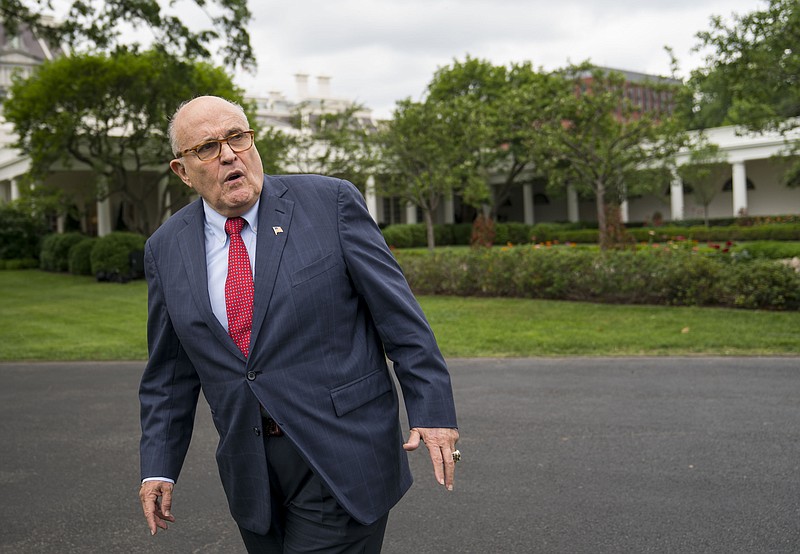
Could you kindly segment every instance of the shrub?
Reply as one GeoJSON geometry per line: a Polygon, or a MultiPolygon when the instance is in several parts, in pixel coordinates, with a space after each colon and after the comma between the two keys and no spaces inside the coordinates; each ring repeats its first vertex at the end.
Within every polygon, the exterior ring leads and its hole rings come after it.
{"type": "Polygon", "coordinates": [[[471,247],[489,247],[493,245],[498,237],[500,225],[496,225],[493,219],[482,215],[478,215],[472,224],[472,231],[470,241],[471,247]]]}
{"type": "Polygon", "coordinates": [[[756,308],[789,309],[795,310],[800,309],[800,278],[795,270],[785,265],[768,260],[754,260],[748,263],[734,264],[726,275],[724,283],[730,301],[735,307],[758,309],[756,308]]]}
{"type": "Polygon", "coordinates": [[[434,238],[436,246],[448,246],[454,244],[453,231],[453,225],[434,225],[434,238]]]}
{"type": "Polygon", "coordinates": [[[393,248],[411,248],[413,245],[412,235],[410,225],[400,224],[388,226],[382,230],[383,235],[386,241],[387,245],[393,248]]]}
{"type": "Polygon", "coordinates": [[[98,239],[91,251],[91,271],[99,281],[107,281],[126,282],[131,279],[140,277],[131,263],[132,258],[136,258],[143,251],[146,237],[138,234],[126,232],[115,232],[98,239]]]}
{"type": "Polygon", "coordinates": [[[735,258],[728,254],[698,252],[676,245],[656,249],[599,251],[572,247],[538,248],[529,246],[437,251],[433,253],[395,251],[396,256],[412,288],[416,293],[464,296],[499,296],[599,302],[699,306],[715,306],[770,309],[800,309],[800,273],[776,261],[735,258]]]}
{"type": "Polygon", "coordinates": [[[44,218],[33,216],[24,212],[13,203],[0,205],[0,260],[23,260],[38,259],[42,237],[46,234],[47,228],[44,218]]]}
{"type": "Polygon", "coordinates": [[[84,240],[85,236],[77,232],[71,232],[69,233],[59,233],[47,235],[42,242],[42,247],[40,255],[40,269],[53,272],[65,272],[69,270],[69,252],[72,247],[80,241],[84,240]]]}
{"type": "Polygon", "coordinates": [[[470,244],[470,240],[472,231],[472,224],[468,223],[461,223],[459,224],[453,224],[449,226],[452,228],[452,245],[465,245],[470,244]]]}
{"type": "Polygon", "coordinates": [[[747,243],[736,248],[736,252],[746,252],[750,256],[756,258],[771,259],[775,260],[780,259],[787,259],[795,257],[800,257],[800,242],[761,241],[747,243]]]}
{"type": "Polygon", "coordinates": [[[97,240],[98,239],[87,237],[72,246],[69,252],[69,273],[76,275],[92,275],[91,256],[91,252],[97,240]]]}
{"type": "MultiPolygon", "coordinates": [[[[637,242],[664,242],[680,237],[701,242],[754,241],[761,240],[800,241],[800,223],[774,223],[749,226],[733,225],[707,227],[703,225],[689,225],[685,222],[674,222],[668,226],[652,227],[641,227],[633,224],[625,229],[626,233],[637,242]]],[[[502,245],[509,243],[516,245],[533,243],[568,242],[598,244],[599,234],[596,225],[589,222],[569,223],[541,223],[534,225],[518,223],[495,223],[493,244],[502,245]]],[[[397,248],[411,248],[427,246],[426,232],[424,224],[395,224],[382,229],[388,245],[397,248]]],[[[436,244],[440,246],[451,245],[471,245],[473,225],[468,224],[435,225],[436,244]]]]}
{"type": "Polygon", "coordinates": [[[34,258],[24,258],[20,259],[12,259],[4,260],[0,259],[0,270],[12,270],[33,269],[39,267],[39,261],[34,258]]]}

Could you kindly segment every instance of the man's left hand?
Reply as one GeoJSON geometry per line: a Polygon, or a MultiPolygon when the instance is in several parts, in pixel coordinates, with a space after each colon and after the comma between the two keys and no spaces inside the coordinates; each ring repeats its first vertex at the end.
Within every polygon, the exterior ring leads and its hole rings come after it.
{"type": "Polygon", "coordinates": [[[459,433],[457,429],[445,428],[412,428],[407,441],[402,447],[407,451],[412,451],[418,448],[421,440],[427,446],[433,466],[435,477],[439,484],[445,486],[448,490],[452,491],[454,487],[454,474],[455,462],[453,458],[453,453],[456,449],[455,445],[459,439],[459,433]]]}

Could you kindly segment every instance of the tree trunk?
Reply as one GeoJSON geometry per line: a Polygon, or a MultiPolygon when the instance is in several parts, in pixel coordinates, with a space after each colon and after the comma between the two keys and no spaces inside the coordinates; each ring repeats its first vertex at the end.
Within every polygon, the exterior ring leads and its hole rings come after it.
{"type": "Polygon", "coordinates": [[[598,182],[596,189],[596,205],[598,225],[599,234],[598,239],[601,250],[608,248],[608,231],[607,224],[604,188],[603,184],[598,182]]]}
{"type": "Polygon", "coordinates": [[[429,250],[433,252],[435,248],[435,239],[433,218],[433,214],[431,210],[425,210],[424,213],[427,235],[427,245],[429,250]]]}

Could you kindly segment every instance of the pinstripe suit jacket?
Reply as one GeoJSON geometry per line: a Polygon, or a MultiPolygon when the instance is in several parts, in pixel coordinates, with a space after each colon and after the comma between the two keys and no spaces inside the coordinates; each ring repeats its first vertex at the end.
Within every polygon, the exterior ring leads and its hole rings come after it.
{"type": "Polygon", "coordinates": [[[357,189],[346,181],[309,175],[265,177],[259,209],[253,324],[249,359],[245,359],[212,312],[208,291],[202,202],[198,200],[175,214],[147,241],[144,263],[148,282],[148,330],[149,358],[140,386],[142,436],[140,449],[142,477],[161,476],[177,479],[189,445],[199,391],[203,390],[220,438],[216,458],[231,512],[238,525],[258,533],[267,533],[270,519],[269,481],[262,436],[259,403],[263,404],[344,508],[361,523],[371,523],[386,513],[410,487],[411,479],[398,417],[398,396],[385,359],[392,360],[412,427],[457,427],[449,374],[428,324],[357,189]]]}

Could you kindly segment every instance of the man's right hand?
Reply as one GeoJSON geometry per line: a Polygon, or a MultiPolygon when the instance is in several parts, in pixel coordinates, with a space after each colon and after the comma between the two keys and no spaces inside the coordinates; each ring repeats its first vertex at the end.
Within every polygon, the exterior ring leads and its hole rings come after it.
{"type": "Polygon", "coordinates": [[[145,481],[141,486],[139,495],[144,513],[151,535],[155,535],[158,528],[166,530],[168,527],[167,522],[173,523],[175,519],[171,514],[172,495],[174,484],[169,482],[168,481],[145,481]]]}

